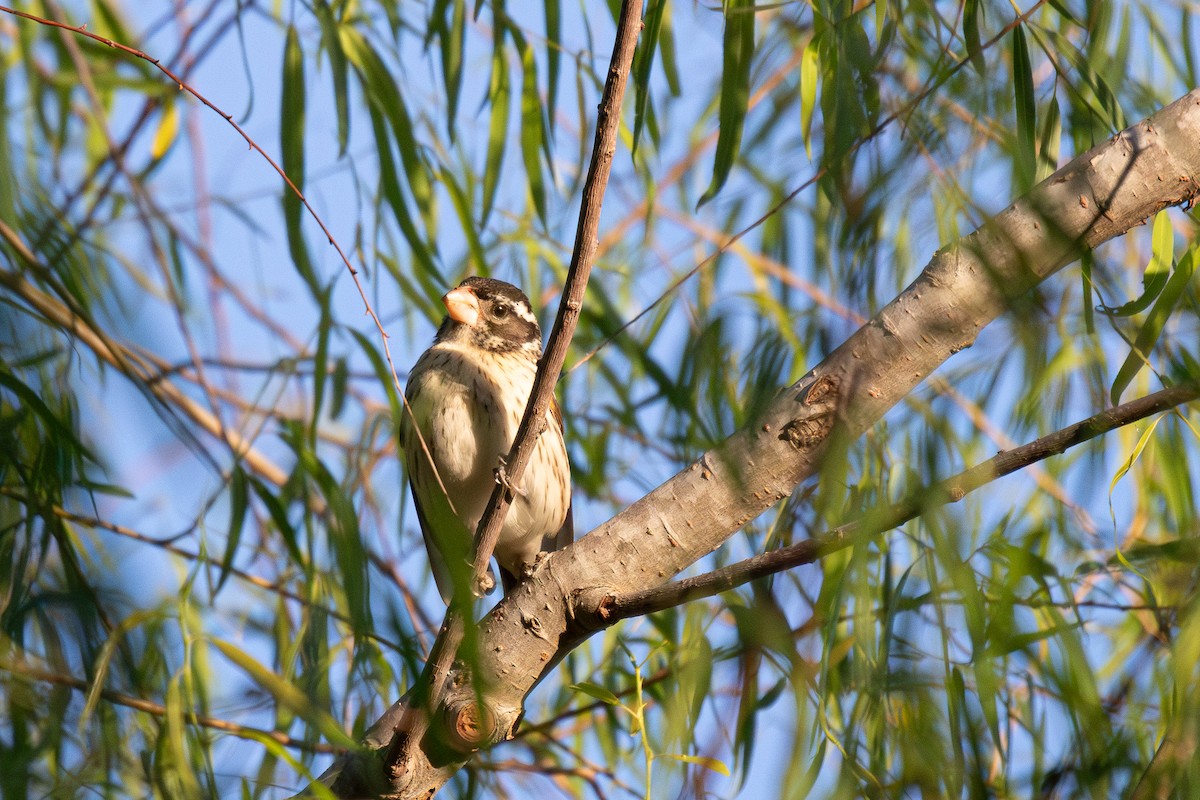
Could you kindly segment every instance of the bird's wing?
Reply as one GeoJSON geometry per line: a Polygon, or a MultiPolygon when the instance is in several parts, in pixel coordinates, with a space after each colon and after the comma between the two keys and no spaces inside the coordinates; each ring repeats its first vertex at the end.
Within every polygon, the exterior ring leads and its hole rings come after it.
{"type": "MultiPolygon", "coordinates": [[[[568,506],[564,521],[558,532],[552,538],[547,536],[542,549],[554,551],[560,550],[574,542],[573,505],[570,501],[570,489],[571,483],[568,476],[568,506]]],[[[553,399],[550,409],[551,413],[558,425],[563,441],[564,451],[566,441],[565,426],[562,411],[557,399],[553,399]]],[[[567,461],[569,470],[569,458],[567,461]]]]}
{"type": "MultiPolygon", "coordinates": [[[[437,455],[432,440],[432,432],[423,421],[425,417],[419,398],[421,387],[420,379],[414,381],[411,376],[406,394],[411,412],[406,411],[403,416],[400,431],[400,442],[404,451],[410,489],[426,549],[431,570],[443,601],[449,604],[454,592],[455,571],[465,583],[470,580],[470,557],[474,531],[468,531],[454,512],[434,471],[437,455]],[[462,567],[452,571],[450,559],[462,567]],[[422,447],[422,438],[429,451],[422,447]]],[[[489,568],[489,574],[495,584],[495,575],[489,568]]]]}

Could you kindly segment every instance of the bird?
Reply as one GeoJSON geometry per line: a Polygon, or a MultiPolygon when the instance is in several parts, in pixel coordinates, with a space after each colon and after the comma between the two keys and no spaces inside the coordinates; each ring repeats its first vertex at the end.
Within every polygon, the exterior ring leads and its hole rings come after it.
{"type": "MultiPolygon", "coordinates": [[[[542,349],[541,331],[527,295],[514,285],[497,279],[476,276],[467,278],[441,298],[447,311],[431,346],[420,356],[410,372],[405,393],[408,409],[403,413],[399,433],[412,497],[434,577],[443,600],[449,605],[457,587],[470,587],[472,545],[476,529],[503,467],[530,396],[542,349]]],[[[573,541],[570,470],[560,406],[554,400],[503,524],[494,551],[506,595],[534,569],[540,553],[562,549],[573,541]]]]}

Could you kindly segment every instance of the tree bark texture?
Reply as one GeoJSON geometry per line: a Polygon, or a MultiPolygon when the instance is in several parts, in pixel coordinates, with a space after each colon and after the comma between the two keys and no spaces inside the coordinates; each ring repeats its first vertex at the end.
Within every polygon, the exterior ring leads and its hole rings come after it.
{"type": "MultiPolygon", "coordinates": [[[[605,597],[658,585],[717,548],[740,527],[789,494],[802,481],[816,473],[833,440],[848,442],[858,437],[942,363],[974,342],[979,331],[1009,308],[1011,302],[1090,249],[1133,228],[1163,208],[1193,201],[1200,191],[1200,88],[1070,162],[975,232],[938,251],[917,279],[799,382],[783,390],[756,422],[740,431],[637,502],[566,549],[549,555],[540,570],[481,620],[472,657],[455,662],[451,690],[413,763],[401,765],[403,775],[386,797],[430,797],[470,754],[446,745],[453,729],[474,731],[479,747],[510,736],[520,720],[525,696],[559,660],[605,624],[599,609],[605,597]]],[[[334,783],[338,797],[360,797],[373,759],[353,754],[337,767],[345,780],[334,783]]],[[[380,719],[365,743],[371,748],[387,747],[402,700],[380,719]]]]}

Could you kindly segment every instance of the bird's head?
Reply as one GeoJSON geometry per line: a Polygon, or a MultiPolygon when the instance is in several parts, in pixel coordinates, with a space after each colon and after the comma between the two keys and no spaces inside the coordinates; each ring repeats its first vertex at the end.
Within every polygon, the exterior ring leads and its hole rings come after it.
{"type": "Polygon", "coordinates": [[[525,351],[540,357],[541,347],[541,332],[527,296],[513,284],[491,278],[469,277],[442,298],[447,310],[447,315],[438,331],[437,340],[468,343],[486,351],[501,353],[525,351]]]}

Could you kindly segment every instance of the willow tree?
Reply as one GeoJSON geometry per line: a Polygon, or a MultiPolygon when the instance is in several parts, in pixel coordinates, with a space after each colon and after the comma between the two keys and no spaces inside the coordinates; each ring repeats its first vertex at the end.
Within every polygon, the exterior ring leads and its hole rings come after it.
{"type": "Polygon", "coordinates": [[[0,184],[0,785],[4,796],[423,796],[450,781],[459,796],[1187,796],[1200,786],[1196,514],[1199,376],[1194,198],[1200,190],[1200,112],[1192,3],[1000,2],[623,3],[132,3],[99,0],[4,9],[0,184]],[[491,274],[524,286],[553,333],[541,403],[556,386],[566,414],[578,539],[504,600],[493,595],[443,621],[395,448],[405,369],[430,342],[445,290],[467,274],[491,274]]]}

